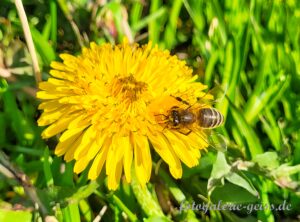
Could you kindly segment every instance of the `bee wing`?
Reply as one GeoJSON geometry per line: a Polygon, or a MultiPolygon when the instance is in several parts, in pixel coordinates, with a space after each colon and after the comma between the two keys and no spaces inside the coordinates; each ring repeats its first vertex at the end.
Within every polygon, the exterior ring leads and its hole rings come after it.
{"type": "Polygon", "coordinates": [[[224,87],[220,85],[216,85],[216,86],[205,93],[202,97],[198,97],[197,100],[200,103],[213,105],[220,102],[221,101],[225,98],[228,88],[228,86],[224,87]],[[208,95],[212,95],[214,99],[212,100],[208,100],[204,98],[208,95]]]}
{"type": "Polygon", "coordinates": [[[209,131],[209,133],[207,133],[208,137],[207,137],[208,139],[208,143],[215,149],[222,152],[226,152],[227,150],[227,144],[226,140],[224,136],[220,134],[215,132],[209,131]]]}
{"type": "Polygon", "coordinates": [[[194,131],[196,134],[202,138],[202,140],[208,144],[213,148],[218,151],[225,152],[227,151],[227,142],[224,136],[211,130],[212,129],[202,129],[206,135],[206,137],[205,137],[200,133],[198,133],[194,131]]]}

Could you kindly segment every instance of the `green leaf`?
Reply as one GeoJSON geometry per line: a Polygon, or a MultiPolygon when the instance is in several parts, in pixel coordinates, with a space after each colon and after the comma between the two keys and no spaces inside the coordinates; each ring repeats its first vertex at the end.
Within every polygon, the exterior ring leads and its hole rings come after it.
{"type": "Polygon", "coordinates": [[[67,208],[62,209],[63,216],[65,220],[65,222],[79,222],[81,221],[80,216],[78,204],[71,204],[66,207],[67,208]]]}
{"type": "Polygon", "coordinates": [[[46,66],[50,66],[50,63],[56,59],[56,56],[55,51],[48,41],[43,38],[43,36],[35,27],[31,26],[30,25],[30,29],[35,46],[36,49],[38,53],[41,57],[43,61],[43,62],[46,66]]]}
{"type": "Polygon", "coordinates": [[[92,215],[93,213],[91,208],[86,200],[82,200],[79,202],[79,206],[80,210],[81,211],[83,216],[87,222],[93,221],[92,220],[92,215]]]}
{"type": "Polygon", "coordinates": [[[212,171],[211,176],[208,181],[207,189],[208,191],[208,196],[210,197],[217,186],[223,186],[224,184],[224,179],[225,179],[234,184],[245,189],[246,190],[254,196],[258,196],[258,193],[252,184],[241,176],[239,175],[235,172],[233,172],[233,169],[227,164],[226,159],[224,153],[220,152],[218,152],[217,158],[215,163],[214,163],[212,171]]]}
{"type": "Polygon", "coordinates": [[[251,183],[252,182],[248,181],[236,173],[229,173],[225,178],[230,182],[236,185],[245,189],[254,196],[258,197],[259,195],[258,191],[255,188],[251,183]]]}
{"type": "Polygon", "coordinates": [[[27,222],[31,222],[32,220],[32,213],[28,211],[24,211],[18,210],[19,211],[14,210],[10,210],[0,209],[0,221],[7,222],[14,222],[18,221],[27,222]]]}
{"type": "Polygon", "coordinates": [[[250,203],[254,203],[258,201],[258,198],[257,198],[241,187],[237,185],[229,183],[226,183],[225,185],[221,187],[217,187],[212,194],[211,199],[213,203],[217,203],[222,200],[222,203],[231,203],[235,204],[250,203]]]}
{"type": "Polygon", "coordinates": [[[1,112],[0,113],[0,133],[1,131],[0,136],[0,145],[4,144],[6,140],[6,127],[7,123],[6,122],[7,118],[5,113],[1,112]]]}
{"type": "Polygon", "coordinates": [[[276,152],[264,152],[266,153],[256,155],[252,160],[253,162],[257,163],[260,167],[270,169],[268,170],[276,169],[279,165],[278,156],[276,152]]]}
{"type": "Polygon", "coordinates": [[[15,96],[13,94],[10,90],[7,90],[3,95],[4,108],[6,116],[7,116],[10,121],[11,126],[19,142],[23,145],[32,145],[33,141],[34,141],[35,135],[31,125],[30,124],[27,119],[18,107],[15,96]]]}
{"type": "Polygon", "coordinates": [[[146,222],[170,222],[171,220],[165,217],[152,216],[144,220],[146,222]]]}

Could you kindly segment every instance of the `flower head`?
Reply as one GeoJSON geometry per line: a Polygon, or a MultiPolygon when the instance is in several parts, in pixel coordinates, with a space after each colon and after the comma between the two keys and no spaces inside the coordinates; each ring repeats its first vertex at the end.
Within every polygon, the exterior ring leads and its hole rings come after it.
{"type": "Polygon", "coordinates": [[[96,179],[104,166],[108,180],[108,188],[117,189],[123,170],[127,183],[131,181],[131,169],[134,169],[138,180],[141,185],[145,185],[150,179],[152,164],[150,146],[154,149],[169,166],[170,172],[174,178],[180,178],[182,174],[181,161],[189,167],[197,166],[200,155],[200,150],[208,146],[205,139],[205,133],[195,126],[187,136],[169,125],[168,117],[171,107],[185,107],[189,104],[197,104],[197,98],[211,98],[211,96],[201,91],[207,86],[195,81],[197,77],[192,75],[192,70],[186,66],[185,62],[170,54],[167,50],[161,50],[149,44],[142,46],[135,44],[131,45],[125,40],[122,44],[114,46],[110,44],[97,45],[91,42],[90,48],[84,48],[81,55],[76,57],[68,54],[59,55],[64,62],[52,62],[51,77],[45,82],[40,83],[37,95],[42,101],[39,108],[44,111],[38,121],[39,126],[49,125],[42,133],[43,138],[48,138],[60,133],[59,143],[55,149],[55,154],[59,156],[63,155],[66,161],[75,160],[74,172],[79,173],[90,165],[88,176],[91,179],[96,179]],[[185,103],[175,97],[180,97],[185,103]]]}

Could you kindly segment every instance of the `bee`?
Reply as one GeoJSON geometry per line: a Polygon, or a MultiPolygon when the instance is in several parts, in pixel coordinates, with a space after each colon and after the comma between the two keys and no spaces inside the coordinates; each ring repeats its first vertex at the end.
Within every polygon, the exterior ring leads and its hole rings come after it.
{"type": "Polygon", "coordinates": [[[166,124],[165,128],[173,129],[185,135],[189,135],[192,131],[194,124],[202,129],[208,136],[208,142],[204,137],[203,139],[218,150],[222,151],[226,150],[226,143],[223,137],[219,134],[212,133],[210,130],[216,128],[220,126],[224,123],[224,117],[217,109],[209,107],[201,107],[193,108],[190,104],[179,97],[173,97],[182,103],[189,106],[186,108],[182,108],[178,106],[174,106],[169,110],[167,115],[164,115],[165,117],[164,123],[166,124]]]}
{"type": "MultiPolygon", "coordinates": [[[[168,116],[168,123],[171,127],[172,128],[179,128],[184,127],[189,128],[192,124],[197,123],[199,127],[203,128],[204,129],[212,129],[218,127],[223,124],[224,120],[224,118],[222,114],[214,108],[201,108],[194,110],[190,109],[190,107],[186,109],[179,108],[178,106],[175,106],[171,108],[171,109],[168,116]]],[[[185,134],[188,135],[191,131],[190,129],[189,132],[185,134]]]]}

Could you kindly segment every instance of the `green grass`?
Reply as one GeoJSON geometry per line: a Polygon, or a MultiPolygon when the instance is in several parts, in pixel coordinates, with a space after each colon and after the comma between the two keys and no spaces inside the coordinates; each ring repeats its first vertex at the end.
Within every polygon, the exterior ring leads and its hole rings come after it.
{"type": "Polygon", "coordinates": [[[104,221],[268,221],[299,221],[300,191],[300,144],[299,140],[300,112],[300,1],[226,0],[186,0],[164,1],[160,0],[138,1],[112,1],[104,5],[95,5],[97,1],[77,0],[59,0],[23,1],[44,81],[48,76],[50,61],[57,60],[60,53],[80,54],[81,46],[88,45],[88,41],[118,43],[128,34],[122,25],[124,17],[128,17],[129,32],[141,45],[150,40],[161,48],[183,57],[200,77],[200,81],[212,87],[221,87],[226,93],[215,106],[226,118],[225,125],[217,131],[226,137],[229,149],[224,153],[211,149],[203,154],[198,166],[191,169],[185,168],[182,180],[174,180],[169,174],[165,165],[161,164],[157,173],[158,162],[154,162],[153,176],[145,191],[133,184],[122,183],[116,192],[108,192],[104,174],[95,182],[87,181],[87,170],[77,176],[72,173],[74,162],[66,163],[52,152],[58,138],[43,141],[40,136],[42,129],[35,123],[40,114],[36,106],[40,103],[34,96],[36,87],[33,75],[31,58],[27,49],[20,20],[13,1],[3,0],[0,4],[0,76],[9,71],[13,77],[0,77],[0,221],[14,221],[21,217],[23,222],[36,221],[48,215],[55,216],[60,222],[93,221],[96,216],[104,221]],[[220,211],[212,209],[206,212],[187,210],[179,212],[180,204],[218,203],[221,199],[223,204],[273,204],[277,206],[285,202],[291,205],[291,209],[279,211],[265,209],[248,212],[246,208],[240,211],[220,211]],[[31,200],[39,200],[42,209],[36,210],[31,200]],[[106,14],[112,12],[112,22],[108,23],[106,14]],[[29,177],[21,181],[22,172],[29,177]],[[29,179],[34,186],[25,186],[29,179]]]}

